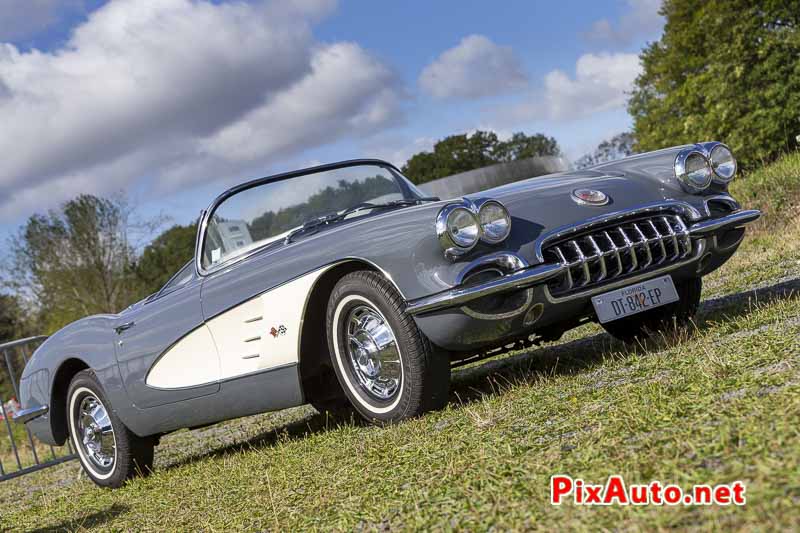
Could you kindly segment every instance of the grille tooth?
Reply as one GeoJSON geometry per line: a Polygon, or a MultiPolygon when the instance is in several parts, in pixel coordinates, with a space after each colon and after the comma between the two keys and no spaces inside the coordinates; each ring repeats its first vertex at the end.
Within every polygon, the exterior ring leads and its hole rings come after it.
{"type": "Polygon", "coordinates": [[[614,277],[620,276],[624,271],[621,257],[619,251],[619,249],[614,241],[608,231],[604,231],[603,234],[606,238],[608,240],[611,251],[616,259],[617,263],[617,271],[614,277]]]}
{"type": "Polygon", "coordinates": [[[565,266],[563,274],[547,282],[551,293],[556,296],[590,286],[625,277],[635,273],[646,272],[654,267],[676,262],[691,255],[693,248],[688,228],[680,216],[666,215],[643,217],[585,233],[546,247],[543,251],[547,257],[555,259],[565,266]]]}
{"type": "Polygon", "coordinates": [[[589,266],[588,258],[584,254],[577,240],[573,240],[569,242],[573,247],[576,253],[578,260],[579,264],[582,268],[583,274],[583,278],[580,285],[585,286],[591,282],[591,276],[589,266]]]}
{"type": "Polygon", "coordinates": [[[649,240],[642,231],[638,224],[634,223],[633,222],[632,226],[635,233],[641,240],[641,246],[645,252],[646,261],[640,267],[641,269],[645,269],[651,265],[653,261],[653,259],[649,244],[649,240]]]}
{"type": "Polygon", "coordinates": [[[632,272],[638,268],[638,261],[637,256],[635,250],[635,245],[628,236],[628,235],[622,227],[617,228],[625,243],[625,247],[629,254],[630,262],[631,266],[629,268],[628,273],[632,272]]]}
{"type": "Polygon", "coordinates": [[[677,235],[674,230],[670,221],[668,217],[665,216],[660,218],[664,223],[673,244],[674,250],[674,254],[671,258],[671,260],[679,259],[680,255],[680,247],[677,235]]]}
{"type": "Polygon", "coordinates": [[[679,229],[679,235],[685,249],[684,253],[681,256],[682,258],[687,256],[691,253],[692,249],[692,245],[690,236],[688,228],[680,217],[674,216],[673,219],[676,223],[679,229]]]}
{"type": "Polygon", "coordinates": [[[600,281],[606,278],[607,274],[607,268],[605,260],[604,253],[599,246],[593,237],[590,235],[586,237],[588,241],[591,245],[594,251],[599,263],[600,272],[598,276],[595,281],[600,281]]]}
{"type": "Polygon", "coordinates": [[[653,231],[656,239],[660,247],[661,255],[659,260],[657,264],[662,264],[666,260],[667,256],[666,247],[664,242],[663,237],[657,228],[653,220],[651,219],[647,221],[649,225],[653,231]]]}
{"type": "MultiPolygon", "coordinates": [[[[571,272],[571,267],[567,266],[569,267],[565,269],[566,273],[567,288],[572,289],[574,285],[573,278],[571,272]]],[[[563,252],[559,246],[555,246],[554,249],[562,264],[569,264],[565,257],[563,252]]]]}

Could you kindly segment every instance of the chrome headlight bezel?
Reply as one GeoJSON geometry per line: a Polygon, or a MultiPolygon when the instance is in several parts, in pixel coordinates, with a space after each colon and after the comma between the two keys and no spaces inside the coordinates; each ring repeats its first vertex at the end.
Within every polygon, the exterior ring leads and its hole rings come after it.
{"type": "Polygon", "coordinates": [[[467,198],[445,205],[438,213],[435,226],[438,240],[447,258],[453,260],[470,252],[480,241],[492,245],[500,244],[509,236],[511,229],[511,218],[506,207],[501,202],[491,199],[480,199],[473,201],[467,198]],[[481,214],[484,208],[488,209],[494,207],[500,207],[507,221],[506,230],[502,235],[493,235],[484,231],[486,226],[481,222],[481,214]],[[460,239],[452,233],[451,218],[459,214],[469,214],[477,229],[476,238],[468,242],[460,239]]]}
{"type": "Polygon", "coordinates": [[[446,205],[442,208],[437,216],[436,223],[436,230],[439,241],[446,255],[450,257],[455,257],[466,254],[474,248],[480,240],[481,236],[481,226],[476,212],[467,205],[462,203],[454,203],[446,205]],[[468,244],[464,244],[464,241],[460,242],[451,230],[451,218],[461,214],[459,213],[464,212],[470,216],[476,228],[476,234],[474,240],[468,244]]]}
{"type": "Polygon", "coordinates": [[[488,200],[481,205],[478,214],[478,218],[481,229],[482,236],[482,240],[489,244],[498,244],[502,242],[509,236],[511,229],[511,218],[509,212],[502,203],[496,200],[488,200]],[[488,210],[494,208],[499,208],[501,215],[505,222],[505,228],[502,233],[493,235],[492,231],[488,226],[491,222],[484,222],[484,215],[488,210]]]}
{"type": "Polygon", "coordinates": [[[710,162],[704,150],[696,145],[680,151],[676,157],[674,165],[674,170],[675,176],[683,188],[688,192],[692,194],[699,194],[703,192],[711,185],[713,177],[713,173],[710,162]],[[697,172],[701,169],[692,170],[693,165],[692,161],[697,161],[698,157],[705,172],[698,175],[697,172]],[[698,177],[703,179],[698,180],[698,177]]]}
{"type": "Polygon", "coordinates": [[[738,168],[738,163],[731,149],[726,145],[722,143],[712,143],[713,145],[709,151],[709,157],[708,157],[713,174],[713,181],[721,185],[726,185],[732,181],[736,175],[738,168]],[[718,170],[718,166],[715,163],[715,152],[719,152],[725,150],[731,159],[733,168],[729,175],[726,175],[718,170]]]}

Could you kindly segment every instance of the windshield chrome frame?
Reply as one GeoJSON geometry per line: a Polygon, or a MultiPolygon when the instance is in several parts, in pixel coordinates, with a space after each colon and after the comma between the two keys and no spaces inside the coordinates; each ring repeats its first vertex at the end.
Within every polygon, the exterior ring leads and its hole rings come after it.
{"type": "Polygon", "coordinates": [[[198,226],[195,248],[195,271],[199,277],[204,277],[231,266],[252,256],[279,241],[268,242],[244,254],[229,259],[209,268],[204,268],[202,264],[202,251],[209,222],[218,207],[225,201],[231,197],[252,188],[271,183],[311,174],[357,166],[376,166],[388,169],[396,180],[405,198],[412,199],[421,197],[410,182],[394,164],[378,159],[356,159],[322,165],[274,175],[249,181],[228,189],[217,197],[201,214],[201,220],[198,226]]]}

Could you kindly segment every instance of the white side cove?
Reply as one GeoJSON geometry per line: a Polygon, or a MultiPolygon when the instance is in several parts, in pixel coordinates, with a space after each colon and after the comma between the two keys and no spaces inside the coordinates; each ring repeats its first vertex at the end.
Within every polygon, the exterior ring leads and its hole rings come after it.
{"type": "Polygon", "coordinates": [[[299,362],[299,345],[303,316],[310,292],[321,275],[331,267],[325,267],[300,277],[241,304],[214,318],[177,343],[159,359],[148,375],[146,381],[147,385],[166,389],[195,386],[245,375],[299,362]]]}
{"type": "Polygon", "coordinates": [[[165,389],[183,388],[215,382],[220,378],[220,367],[219,356],[210,331],[206,325],[202,325],[170,348],[156,363],[146,377],[146,384],[150,386],[165,389]]]}

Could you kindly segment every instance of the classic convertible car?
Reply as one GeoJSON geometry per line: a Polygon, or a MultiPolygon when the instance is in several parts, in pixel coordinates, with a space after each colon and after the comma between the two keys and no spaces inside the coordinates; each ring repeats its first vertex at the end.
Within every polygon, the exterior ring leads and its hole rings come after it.
{"type": "Polygon", "coordinates": [[[699,306],[702,277],[722,265],[735,251],[744,237],[744,226],[760,217],[759,211],[743,210],[726,191],[738,168],[730,150],[722,143],[712,142],[660,150],[583,170],[534,178],[444,202],[424,195],[391,164],[377,160],[347,161],[255,180],[225,191],[201,215],[194,258],[158,292],[118,314],[88,317],[59,330],[34,353],[21,378],[22,421],[44,442],[61,445],[70,437],[88,476],[99,485],[115,487],[152,465],[154,447],[161,435],[182,428],[193,428],[236,417],[310,403],[321,411],[351,408],[370,421],[390,424],[443,406],[447,402],[451,366],[554,338],[587,321],[597,321],[613,336],[627,341],[686,324],[699,306]]]}

